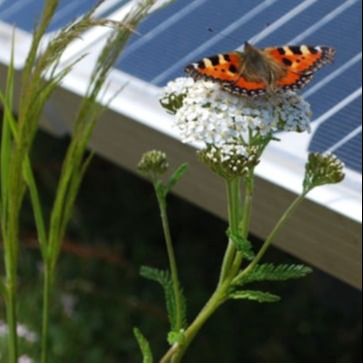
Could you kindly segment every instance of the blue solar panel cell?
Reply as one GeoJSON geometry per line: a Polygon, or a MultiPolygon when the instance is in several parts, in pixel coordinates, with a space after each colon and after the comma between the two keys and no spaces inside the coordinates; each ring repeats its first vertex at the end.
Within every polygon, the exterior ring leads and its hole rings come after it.
{"type": "MultiPolygon", "coordinates": [[[[0,21],[13,25],[14,24],[21,29],[31,33],[42,12],[44,5],[44,0],[0,0],[0,21]]],[[[87,0],[77,1],[61,0],[54,18],[48,30],[50,32],[58,30],[77,17],[82,15],[98,3],[98,0],[87,0]]],[[[122,3],[126,3],[126,0],[120,0],[116,5],[120,7],[122,3]]]]}
{"type": "Polygon", "coordinates": [[[331,151],[337,154],[348,166],[352,167],[356,170],[362,172],[361,162],[362,154],[362,140],[357,138],[357,134],[361,133],[362,127],[360,114],[362,109],[362,97],[358,96],[339,111],[333,114],[332,117],[322,124],[314,135],[309,148],[312,151],[321,151],[319,152],[331,151]]]}
{"type": "MultiPolygon", "coordinates": [[[[362,75],[362,58],[361,60],[341,73],[336,75],[330,82],[320,88],[319,91],[310,96],[307,92],[308,97],[306,97],[313,109],[315,118],[327,112],[339,102],[361,87],[362,75]]],[[[340,67],[335,66],[329,70],[339,72],[340,67]]],[[[312,87],[319,82],[320,78],[316,78],[311,86],[312,87]]],[[[340,66],[344,66],[343,62],[340,66]]]]}
{"type": "Polygon", "coordinates": [[[362,172],[362,132],[360,132],[346,143],[335,151],[335,153],[340,159],[344,160],[347,167],[354,170],[362,172]]]}

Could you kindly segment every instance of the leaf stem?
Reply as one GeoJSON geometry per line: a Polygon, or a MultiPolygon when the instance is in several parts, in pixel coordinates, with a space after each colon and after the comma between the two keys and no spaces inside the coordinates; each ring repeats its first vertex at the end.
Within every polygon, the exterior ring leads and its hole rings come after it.
{"type": "MultiPolygon", "coordinates": [[[[254,170],[251,170],[249,174],[245,178],[245,193],[242,222],[241,221],[240,231],[243,238],[247,239],[248,237],[250,225],[251,216],[252,204],[254,189],[254,170]]],[[[231,270],[231,279],[234,279],[238,272],[241,266],[244,255],[241,252],[237,252],[231,270]]]]}
{"type": "Polygon", "coordinates": [[[288,219],[305,198],[309,191],[305,191],[299,196],[298,196],[285,212],[279,220],[265,241],[263,245],[254,259],[237,277],[235,277],[233,281],[239,280],[250,273],[257,265],[259,263],[274,240],[276,236],[283,226],[288,219]]]}
{"type": "Polygon", "coordinates": [[[8,284],[8,289],[6,311],[7,316],[8,332],[8,339],[9,359],[9,363],[17,363],[18,355],[17,329],[17,302],[16,285],[16,281],[12,277],[8,284]]]}
{"type": "Polygon", "coordinates": [[[48,360],[48,337],[50,312],[50,308],[51,296],[53,276],[52,269],[49,262],[45,261],[44,277],[43,284],[43,308],[42,331],[42,341],[41,362],[46,363],[48,360]]]}
{"type": "Polygon", "coordinates": [[[210,317],[219,307],[225,300],[227,291],[228,291],[229,283],[225,282],[218,287],[208,302],[205,306],[201,311],[194,321],[188,328],[185,333],[185,342],[181,345],[177,345],[172,346],[160,361],[160,363],[180,363],[186,352],[189,346],[192,342],[197,334],[206,322],[210,317]]]}
{"type": "Polygon", "coordinates": [[[179,331],[183,328],[183,322],[182,305],[180,287],[177,264],[172,240],[168,218],[167,213],[167,209],[166,196],[162,184],[154,183],[154,186],[158,201],[162,223],[169,261],[174,293],[176,312],[176,330],[179,331]]]}
{"type": "MultiPolygon", "coordinates": [[[[233,180],[226,182],[227,192],[228,217],[229,223],[229,228],[232,235],[237,234],[238,230],[239,220],[239,212],[241,207],[240,192],[240,177],[233,180]]],[[[225,280],[229,274],[232,265],[236,255],[236,247],[234,243],[230,237],[227,248],[222,265],[219,283],[220,286],[225,280]]]]}

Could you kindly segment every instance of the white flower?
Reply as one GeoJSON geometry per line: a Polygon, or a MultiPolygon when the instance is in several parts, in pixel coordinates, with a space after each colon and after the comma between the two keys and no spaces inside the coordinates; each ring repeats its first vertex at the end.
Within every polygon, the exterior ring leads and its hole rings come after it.
{"type": "Polygon", "coordinates": [[[222,90],[218,84],[207,81],[195,81],[190,78],[180,78],[168,84],[164,92],[161,102],[164,107],[170,110],[170,102],[177,100],[173,105],[173,111],[176,115],[175,125],[179,130],[183,141],[196,144],[203,148],[210,144],[222,149],[226,145],[248,144],[246,137],[248,130],[265,136],[277,131],[292,131],[301,132],[310,130],[310,122],[311,112],[309,104],[292,91],[268,94],[254,98],[234,95],[222,90]]]}

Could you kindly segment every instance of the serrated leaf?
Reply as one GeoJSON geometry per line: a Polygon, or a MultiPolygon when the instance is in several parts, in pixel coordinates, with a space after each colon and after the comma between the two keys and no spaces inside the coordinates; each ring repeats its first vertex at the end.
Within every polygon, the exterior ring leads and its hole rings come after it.
{"type": "Polygon", "coordinates": [[[238,234],[233,234],[229,231],[227,231],[227,235],[232,241],[235,245],[238,251],[242,253],[246,259],[250,261],[254,259],[255,255],[255,254],[253,250],[252,244],[249,240],[238,234]]]}
{"type": "Polygon", "coordinates": [[[140,271],[141,276],[150,280],[157,282],[162,286],[164,290],[169,321],[171,326],[171,331],[177,331],[185,327],[187,322],[186,316],[187,314],[187,306],[185,297],[181,289],[180,291],[181,315],[181,326],[178,326],[177,315],[177,311],[172,279],[169,271],[165,271],[154,268],[143,266],[140,271]]]}
{"type": "Polygon", "coordinates": [[[147,340],[143,335],[139,329],[135,328],[134,330],[134,334],[138,342],[141,352],[143,356],[143,363],[153,363],[153,357],[149,342],[147,340]]]}
{"type": "Polygon", "coordinates": [[[253,271],[249,274],[236,281],[235,284],[242,285],[254,282],[267,281],[284,281],[292,279],[296,279],[304,277],[313,271],[310,267],[303,265],[289,265],[285,264],[279,265],[275,265],[271,263],[267,264],[257,265],[253,271]]]}
{"type": "Polygon", "coordinates": [[[242,291],[234,291],[229,294],[229,297],[236,300],[243,299],[254,301],[256,301],[260,303],[272,303],[280,301],[281,299],[279,296],[266,292],[250,290],[244,290],[242,291]]]}
{"type": "Polygon", "coordinates": [[[189,167],[190,166],[186,163],[184,163],[173,173],[168,182],[165,190],[166,194],[170,192],[174,187],[178,181],[182,178],[187,171],[189,167]]]}

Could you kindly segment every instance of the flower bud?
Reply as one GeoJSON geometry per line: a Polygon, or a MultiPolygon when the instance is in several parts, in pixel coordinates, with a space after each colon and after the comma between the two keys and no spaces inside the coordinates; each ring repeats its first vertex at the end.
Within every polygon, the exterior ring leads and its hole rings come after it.
{"type": "Polygon", "coordinates": [[[198,155],[202,162],[208,166],[212,171],[226,180],[230,180],[247,175],[259,162],[259,153],[257,147],[247,146],[248,147],[232,145],[227,151],[225,146],[221,149],[211,145],[199,152],[198,155]]]}
{"type": "Polygon", "coordinates": [[[162,175],[166,173],[169,167],[166,154],[163,152],[154,150],[144,153],[138,165],[138,170],[153,181],[162,175]]]}
{"type": "Polygon", "coordinates": [[[308,161],[305,168],[306,169],[304,182],[303,185],[306,192],[318,186],[329,184],[333,184],[341,182],[344,179],[345,175],[343,171],[344,167],[344,163],[339,160],[335,155],[331,154],[311,153],[309,156],[308,161]]]}

